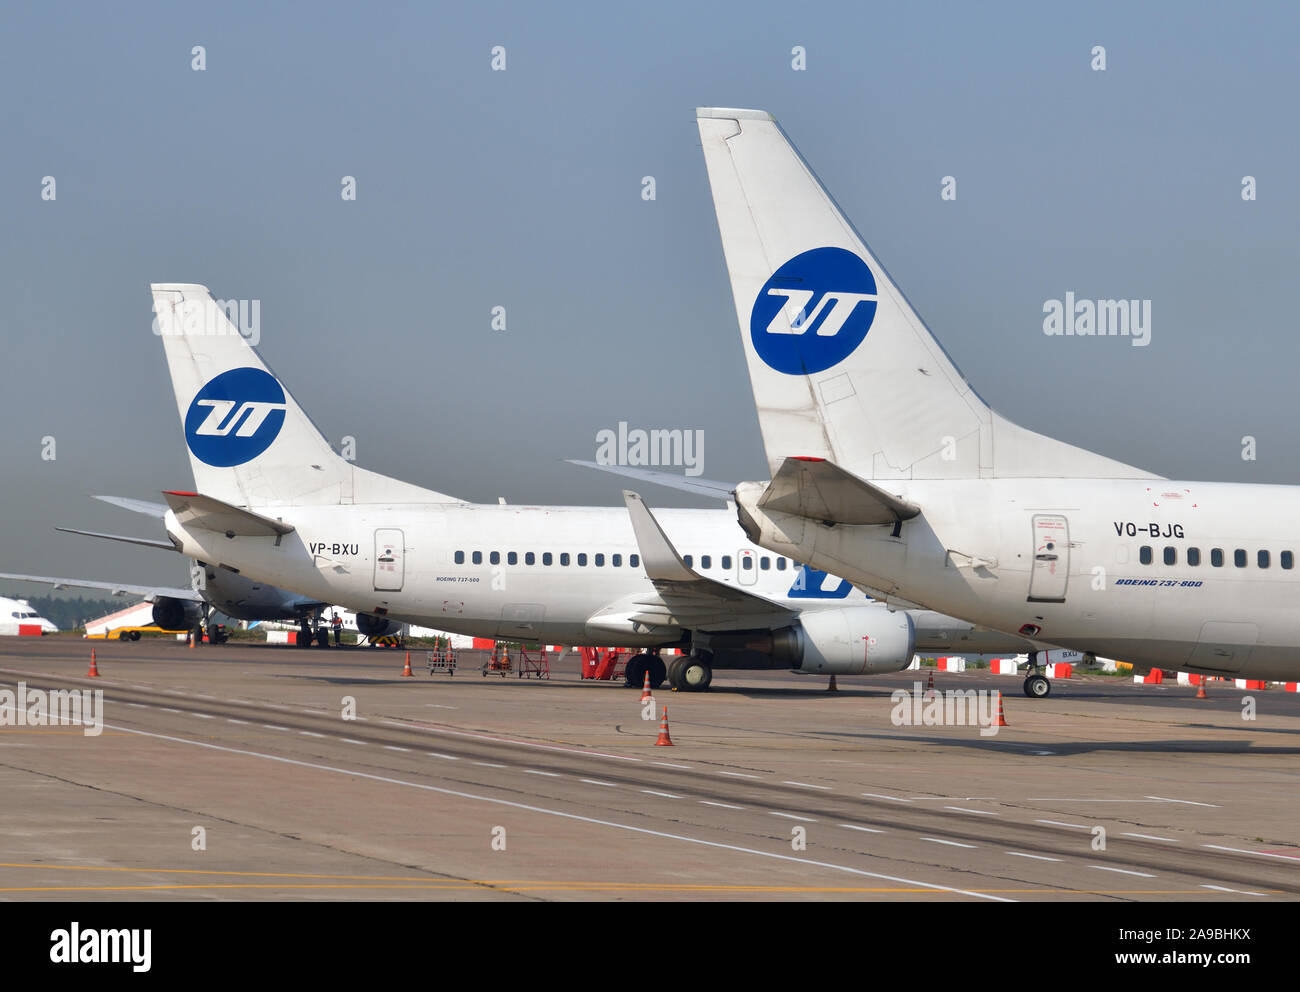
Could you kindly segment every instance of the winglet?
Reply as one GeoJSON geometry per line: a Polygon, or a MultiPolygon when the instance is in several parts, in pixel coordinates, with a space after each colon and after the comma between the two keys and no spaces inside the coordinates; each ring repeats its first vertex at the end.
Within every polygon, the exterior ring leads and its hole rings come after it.
{"type": "Polygon", "coordinates": [[[691,581],[699,578],[695,572],[686,565],[640,496],[633,491],[624,491],[623,496],[628,509],[646,575],[653,581],[691,581]]]}

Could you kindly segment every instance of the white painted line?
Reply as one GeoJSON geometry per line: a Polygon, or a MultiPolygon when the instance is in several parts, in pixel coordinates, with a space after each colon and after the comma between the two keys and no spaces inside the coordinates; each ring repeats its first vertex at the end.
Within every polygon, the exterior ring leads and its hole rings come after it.
{"type": "Polygon", "coordinates": [[[689,770],[692,767],[688,765],[657,761],[652,761],[651,763],[659,766],[672,768],[689,770]]]}
{"type": "Polygon", "coordinates": [[[932,842],[945,845],[973,849],[977,847],[976,845],[929,837],[921,837],[920,840],[932,842]]]}
{"type": "Polygon", "coordinates": [[[1264,893],[1247,890],[1237,890],[1221,886],[1208,884],[1204,884],[1200,887],[1227,893],[1242,894],[1256,896],[1264,896],[1264,893]]]}
{"type": "Polygon", "coordinates": [[[132,703],[127,703],[128,706],[136,708],[150,708],[146,704],[132,703]]]}
{"type": "Polygon", "coordinates": [[[409,753],[410,749],[391,745],[384,745],[384,749],[401,752],[405,752],[409,753]]]}
{"type": "Polygon", "coordinates": [[[324,738],[326,735],[314,732],[303,730],[305,731],[299,731],[300,735],[313,737],[318,738],[324,738]]]}
{"type": "Polygon", "coordinates": [[[1300,857],[1259,851],[1254,851],[1246,849],[1240,849],[1209,844],[1204,844],[1201,846],[1211,849],[1220,850],[1233,853],[1241,853],[1293,861],[1300,861],[1300,857]]]}
{"type": "Polygon", "coordinates": [[[718,774],[731,777],[735,777],[749,779],[759,779],[762,777],[758,775],[726,771],[719,771],[718,774]]]}
{"type": "Polygon", "coordinates": [[[249,722],[233,718],[226,718],[226,721],[235,724],[244,725],[248,725],[249,722]]]}
{"type": "Polygon", "coordinates": [[[879,834],[886,832],[882,830],[851,824],[839,824],[841,827],[862,832],[875,833],[879,834]]]}
{"type": "Polygon", "coordinates": [[[641,792],[660,797],[678,799],[683,797],[676,795],[673,794],[646,789],[642,789],[641,792]]]}
{"type": "Polygon", "coordinates": [[[1005,851],[1006,854],[1013,856],[1051,862],[1060,862],[1062,859],[1021,852],[1011,851],[1005,851]]]}
{"type": "Polygon", "coordinates": [[[1084,825],[1044,819],[1038,819],[1034,822],[1070,828],[1090,830],[1093,828],[1089,825],[1084,825]]]}
{"type": "Polygon", "coordinates": [[[1098,870],[1103,870],[1118,873],[1147,878],[1155,878],[1155,875],[1148,873],[1105,866],[1093,865],[1088,865],[1088,867],[1098,870]]]}
{"type": "Polygon", "coordinates": [[[181,711],[173,708],[161,707],[162,711],[175,714],[180,713],[181,711]]]}
{"type": "Polygon", "coordinates": [[[214,719],[213,715],[201,713],[194,713],[193,715],[199,718],[206,719],[214,719]]]}
{"type": "Polygon", "coordinates": [[[1222,808],[1220,805],[1169,798],[1154,796],[1146,796],[1145,798],[1153,800],[1212,808],[1222,808]]]}
{"type": "Polygon", "coordinates": [[[820,790],[831,791],[831,786],[818,785],[790,780],[784,780],[782,784],[787,784],[800,787],[820,790]]]}
{"type": "Polygon", "coordinates": [[[198,698],[209,699],[217,699],[218,697],[213,696],[209,694],[196,693],[192,694],[198,698]]]}
{"type": "Polygon", "coordinates": [[[735,810],[744,810],[743,806],[734,805],[718,802],[701,800],[700,803],[706,805],[735,810]]]}
{"type": "Polygon", "coordinates": [[[459,757],[436,752],[426,752],[427,755],[447,760],[459,760],[459,757]]]}
{"type": "Polygon", "coordinates": [[[506,765],[498,763],[479,761],[472,761],[473,764],[486,767],[501,768],[507,767],[506,765]]]}
{"type": "Polygon", "coordinates": [[[426,706],[434,708],[443,708],[453,710],[459,709],[458,706],[447,705],[443,704],[425,704],[426,706]]]}
{"type": "Polygon", "coordinates": [[[814,818],[807,817],[791,814],[773,811],[769,811],[771,815],[806,822],[817,822],[814,818]]]}
{"type": "Polygon", "coordinates": [[[503,799],[370,773],[350,768],[305,761],[267,753],[107,724],[108,729],[190,746],[240,755],[352,778],[361,778],[386,784],[511,808],[604,827],[763,858],[795,863],[805,868],[814,867],[869,878],[991,901],[1006,902],[1016,901],[1005,897],[868,871],[863,869],[694,837],[666,832],[503,799]]]}
{"type": "Polygon", "coordinates": [[[862,793],[861,796],[890,800],[900,802],[910,802],[911,800],[894,796],[872,793],[862,793]]]}
{"type": "Polygon", "coordinates": [[[945,806],[944,809],[983,815],[1000,815],[995,812],[991,811],[966,808],[951,806],[945,806]]]}
{"type": "Polygon", "coordinates": [[[580,782],[588,784],[609,787],[618,787],[615,783],[606,782],[598,780],[589,779],[580,779],[580,782]]]}
{"type": "Polygon", "coordinates": [[[366,742],[354,739],[346,738],[341,738],[342,743],[343,742],[361,745],[368,743],[366,742]]]}
{"type": "Polygon", "coordinates": [[[1121,832],[1119,836],[1125,836],[1137,838],[1168,843],[1179,843],[1176,839],[1162,837],[1132,832],[1121,832]]]}
{"type": "Polygon", "coordinates": [[[524,773],[551,777],[561,777],[559,773],[555,773],[531,769],[524,769],[524,773]]]}
{"type": "Polygon", "coordinates": [[[286,731],[286,732],[290,729],[282,726],[265,724],[264,725],[260,725],[266,729],[270,729],[280,731],[286,731]]]}

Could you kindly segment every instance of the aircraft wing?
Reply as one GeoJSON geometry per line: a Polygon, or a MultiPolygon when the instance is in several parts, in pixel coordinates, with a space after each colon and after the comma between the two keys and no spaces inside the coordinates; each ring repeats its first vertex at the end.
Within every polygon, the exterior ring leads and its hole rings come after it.
{"type": "Polygon", "coordinates": [[[760,627],[777,628],[791,623],[798,614],[783,605],[728,584],[705,577],[686,565],[642,498],[636,492],[624,491],[624,497],[634,529],[643,567],[655,588],[656,595],[638,598],[630,606],[629,621],[637,626],[680,627],[706,630],[749,629],[760,627]]]}
{"type": "Polygon", "coordinates": [[[146,586],[140,586],[127,584],[10,573],[0,573],[0,579],[6,579],[51,585],[55,589],[70,587],[96,589],[109,591],[113,595],[133,595],[149,601],[155,601],[160,598],[172,598],[196,602],[204,602],[203,595],[191,588],[146,586]]]}

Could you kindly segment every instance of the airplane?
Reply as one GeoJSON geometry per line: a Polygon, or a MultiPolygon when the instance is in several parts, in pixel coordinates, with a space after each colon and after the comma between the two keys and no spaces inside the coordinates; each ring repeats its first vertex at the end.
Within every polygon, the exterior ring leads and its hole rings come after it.
{"type": "MultiPolygon", "coordinates": [[[[140,585],[0,572],[0,578],[52,585],[55,589],[68,587],[107,590],[113,595],[133,594],[153,604],[153,624],[168,632],[206,627],[214,611],[236,620],[297,622],[300,627],[300,645],[329,646],[327,625],[321,623],[322,613],[330,604],[256,581],[248,577],[192,560],[190,564],[191,584],[189,588],[140,585]]],[[[96,499],[154,518],[161,524],[169,507],[156,502],[113,496],[95,496],[96,499]]],[[[176,546],[170,541],[103,533],[58,526],[55,530],[177,552],[176,546]]],[[[371,638],[402,632],[403,624],[369,617],[359,620],[359,633],[371,638]]]]}
{"type": "MultiPolygon", "coordinates": [[[[993,629],[1150,667],[1265,680],[1295,680],[1300,672],[1300,617],[1295,557],[1300,538],[1288,529],[1300,499],[1297,487],[1174,481],[1028,430],[998,415],[976,394],[771,115],[759,110],[700,108],[697,121],[771,479],[739,484],[732,494],[742,529],[753,543],[845,577],[887,599],[897,597],[993,629]]],[[[1032,652],[1024,693],[1040,699],[1051,691],[1032,652]]]]}
{"type": "Polygon", "coordinates": [[[703,509],[652,511],[635,493],[627,493],[622,508],[474,504],[365,470],[335,453],[292,396],[201,285],[153,284],[155,331],[162,340],[194,476],[196,491],[166,491],[165,529],[172,544],[217,575],[244,575],[381,620],[396,620],[474,636],[565,644],[640,648],[626,666],[628,684],[668,682],[686,692],[708,689],[715,668],[784,668],[822,674],[876,673],[906,669],[917,649],[969,654],[1022,651],[1028,643],[926,611],[893,611],[844,582],[740,540],[730,511],[703,509]],[[668,666],[658,653],[669,646],[690,650],[668,666]]]}
{"type": "Polygon", "coordinates": [[[0,596],[0,636],[16,636],[29,633],[54,634],[59,632],[58,627],[35,610],[27,600],[0,596]]]}

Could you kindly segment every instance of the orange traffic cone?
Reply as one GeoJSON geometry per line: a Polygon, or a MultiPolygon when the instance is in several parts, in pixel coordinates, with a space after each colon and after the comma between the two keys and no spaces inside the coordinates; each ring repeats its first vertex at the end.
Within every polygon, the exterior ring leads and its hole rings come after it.
{"type": "Polygon", "coordinates": [[[1198,691],[1195,698],[1200,699],[1207,699],[1208,697],[1206,690],[1206,681],[1205,677],[1202,677],[1198,687],[1198,691]]]}
{"type": "Polygon", "coordinates": [[[669,734],[668,713],[668,707],[664,706],[658,738],[655,743],[655,746],[674,746],[669,734]]]}
{"type": "Polygon", "coordinates": [[[1003,709],[1002,696],[1000,690],[997,690],[998,694],[997,699],[997,712],[994,726],[1001,727],[1009,726],[1005,718],[1003,709]]]}
{"type": "Polygon", "coordinates": [[[405,654],[405,663],[403,672],[401,673],[402,677],[413,677],[413,673],[411,669],[410,658],[410,653],[408,650],[405,654]]]}
{"type": "Polygon", "coordinates": [[[833,673],[830,677],[830,680],[827,691],[830,692],[838,692],[836,677],[833,673]]]}
{"type": "Polygon", "coordinates": [[[89,670],[86,677],[100,677],[100,673],[98,672],[96,660],[96,652],[92,648],[89,670]]]}
{"type": "Polygon", "coordinates": [[[640,702],[644,702],[653,698],[652,695],[649,670],[647,670],[644,677],[643,690],[642,694],[640,698],[640,702]]]}

